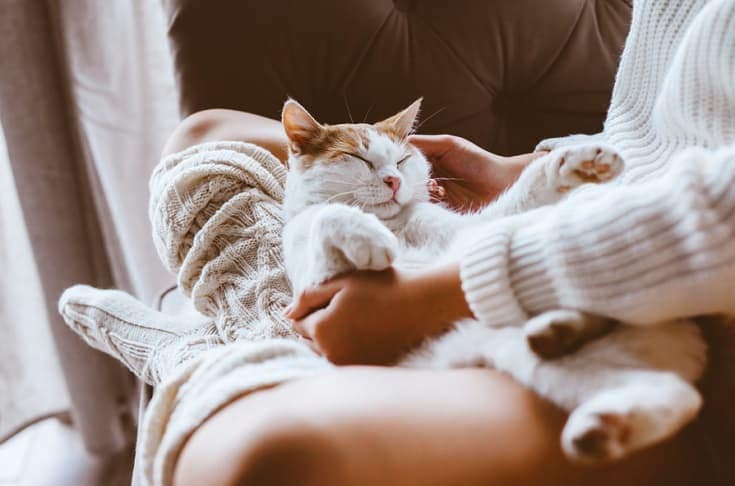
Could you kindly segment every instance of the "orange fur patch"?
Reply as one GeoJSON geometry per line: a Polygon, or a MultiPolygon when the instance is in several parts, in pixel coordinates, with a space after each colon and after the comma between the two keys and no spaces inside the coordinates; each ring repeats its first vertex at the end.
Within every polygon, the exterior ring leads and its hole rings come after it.
{"type": "Polygon", "coordinates": [[[366,127],[358,125],[348,124],[343,124],[339,125],[324,125],[323,128],[304,144],[302,148],[302,152],[299,158],[304,168],[310,167],[317,159],[325,161],[333,161],[346,153],[359,153],[368,150],[369,146],[369,139],[366,127]]]}
{"type": "Polygon", "coordinates": [[[398,128],[394,119],[399,116],[395,114],[395,116],[383,121],[379,122],[374,125],[375,129],[380,133],[386,136],[394,142],[400,144],[406,142],[406,137],[398,128]]]}

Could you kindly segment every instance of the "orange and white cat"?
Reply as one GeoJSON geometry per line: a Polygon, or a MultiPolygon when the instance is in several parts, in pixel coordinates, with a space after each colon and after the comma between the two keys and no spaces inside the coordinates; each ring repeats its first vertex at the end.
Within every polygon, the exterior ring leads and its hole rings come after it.
{"type": "MultiPolygon", "coordinates": [[[[610,145],[588,143],[556,150],[532,162],[513,185],[494,202],[475,214],[460,214],[429,201],[430,166],[419,150],[406,143],[420,109],[420,100],[395,116],[375,124],[347,124],[331,126],[320,124],[298,103],[290,99],[283,108],[282,122],[289,141],[289,167],[284,204],[285,217],[284,246],[286,268],[295,292],[353,270],[424,267],[459,260],[474,237],[473,228],[511,215],[516,225],[533,216],[533,209],[556,202],[572,190],[586,182],[605,182],[620,173],[624,162],[610,145]]],[[[696,325],[685,320],[648,327],[617,325],[607,333],[609,321],[569,309],[559,309],[506,328],[470,319],[458,321],[448,333],[427,342],[397,365],[426,368],[451,368],[481,365],[501,370],[571,413],[562,435],[562,447],[569,457],[582,461],[612,460],[671,436],[697,415],[702,399],[692,383],[699,378],[705,365],[706,347],[696,325]],[[529,345],[540,351],[560,327],[575,336],[576,351],[551,360],[542,359],[529,345]],[[604,334],[598,339],[584,342],[589,335],[604,334]]]]}

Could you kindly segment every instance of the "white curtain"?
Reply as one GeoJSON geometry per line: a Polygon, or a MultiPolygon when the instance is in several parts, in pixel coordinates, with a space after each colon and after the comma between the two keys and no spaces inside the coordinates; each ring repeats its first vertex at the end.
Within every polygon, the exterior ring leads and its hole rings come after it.
{"type": "Polygon", "coordinates": [[[0,442],[19,428],[49,414],[71,409],[89,449],[101,452],[116,447],[114,420],[120,420],[119,397],[129,393],[130,380],[65,329],[54,304],[63,287],[86,277],[93,284],[96,270],[112,266],[113,284],[149,302],[176,280],[164,270],[154,250],[147,214],[148,179],[166,139],[178,121],[177,96],[163,10],[159,0],[1,0],[0,7],[0,99],[12,164],[7,164],[5,147],[0,147],[0,442]],[[56,212],[48,192],[67,199],[56,212]],[[80,213],[69,214],[69,207],[81,207],[80,213]],[[92,215],[87,214],[89,198],[93,201],[92,215]],[[104,242],[99,242],[97,227],[101,227],[104,242]],[[84,228],[69,235],[68,228],[84,228]],[[58,162],[72,157],[72,164],[58,162]]]}
{"type": "Polygon", "coordinates": [[[93,165],[88,172],[95,178],[96,204],[101,211],[108,211],[107,217],[101,218],[117,284],[149,302],[163,290],[174,283],[174,278],[165,271],[154,250],[147,213],[148,195],[148,179],[167,137],[178,122],[177,97],[171,57],[167,43],[163,8],[158,0],[101,1],[97,0],[65,0],[58,3],[58,13],[69,70],[71,87],[83,144],[89,152],[87,159],[93,165]]]}
{"type": "Polygon", "coordinates": [[[4,137],[0,129],[0,271],[3,275],[0,279],[0,441],[16,432],[30,421],[69,410],[69,403],[55,348],[49,332],[44,300],[7,157],[4,137]]]}

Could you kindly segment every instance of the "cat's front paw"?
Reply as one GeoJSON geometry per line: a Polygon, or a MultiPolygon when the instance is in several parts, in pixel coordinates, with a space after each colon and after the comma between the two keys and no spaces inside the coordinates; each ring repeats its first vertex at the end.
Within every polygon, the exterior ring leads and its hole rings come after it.
{"type": "Polygon", "coordinates": [[[346,266],[341,271],[356,270],[384,270],[391,266],[398,254],[399,244],[395,235],[375,216],[350,207],[335,207],[323,212],[316,222],[324,256],[332,260],[329,266],[335,268],[346,266]]]}
{"type": "Polygon", "coordinates": [[[389,268],[397,257],[399,244],[396,237],[381,223],[372,215],[365,215],[370,217],[360,221],[351,221],[349,229],[343,236],[334,241],[348,262],[349,261],[356,270],[383,270],[389,268]]]}
{"type": "Polygon", "coordinates": [[[601,143],[591,143],[562,147],[554,150],[547,155],[547,163],[546,168],[548,181],[557,192],[563,193],[586,183],[601,183],[606,182],[614,178],[622,172],[624,165],[622,157],[612,146],[601,143]]]}

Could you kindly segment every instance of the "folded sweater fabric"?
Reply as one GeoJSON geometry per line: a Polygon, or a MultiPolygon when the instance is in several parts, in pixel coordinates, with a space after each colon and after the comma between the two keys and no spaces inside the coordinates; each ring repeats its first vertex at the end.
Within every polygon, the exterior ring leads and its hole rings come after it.
{"type": "Polygon", "coordinates": [[[476,230],[476,243],[460,262],[464,292],[476,316],[492,326],[523,322],[528,316],[556,308],[574,308],[643,325],[682,316],[719,312],[735,315],[735,3],[731,0],[636,0],[633,21],[620,66],[604,131],[595,136],[574,136],[541,142],[539,150],[593,141],[609,143],[621,153],[627,168],[610,185],[581,187],[556,206],[537,211],[534,218],[520,226],[511,221],[498,221],[476,230]]]}

